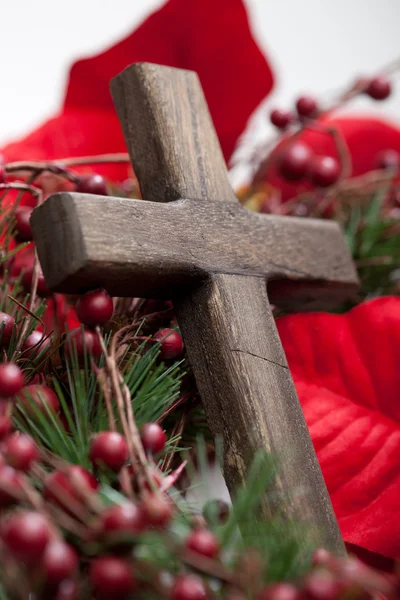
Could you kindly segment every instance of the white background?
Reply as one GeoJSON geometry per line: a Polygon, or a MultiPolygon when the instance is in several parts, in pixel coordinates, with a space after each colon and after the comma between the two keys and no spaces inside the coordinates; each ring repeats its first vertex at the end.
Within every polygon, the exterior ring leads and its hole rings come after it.
{"type": "MultiPolygon", "coordinates": [[[[97,52],[131,31],[135,25],[155,8],[163,4],[163,0],[70,0],[60,3],[49,0],[2,0],[0,15],[0,62],[1,66],[0,105],[0,144],[24,133],[58,110],[63,94],[68,66],[77,58],[97,52]]],[[[267,53],[278,75],[276,90],[269,102],[289,103],[296,93],[311,91],[319,95],[336,89],[353,78],[355,74],[370,73],[400,55],[400,0],[246,0],[255,34],[261,46],[267,53]]],[[[400,89],[398,94],[378,107],[400,123],[400,89]]]]}

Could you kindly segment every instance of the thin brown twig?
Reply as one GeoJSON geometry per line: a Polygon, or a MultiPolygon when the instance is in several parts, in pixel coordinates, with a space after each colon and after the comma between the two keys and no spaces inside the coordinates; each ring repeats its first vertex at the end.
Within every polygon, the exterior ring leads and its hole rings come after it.
{"type": "Polygon", "coordinates": [[[96,164],[109,163],[130,163],[130,158],[128,153],[116,153],[114,154],[108,154],[80,157],[73,157],[61,159],[59,162],[67,166],[75,166],[96,164]]]}

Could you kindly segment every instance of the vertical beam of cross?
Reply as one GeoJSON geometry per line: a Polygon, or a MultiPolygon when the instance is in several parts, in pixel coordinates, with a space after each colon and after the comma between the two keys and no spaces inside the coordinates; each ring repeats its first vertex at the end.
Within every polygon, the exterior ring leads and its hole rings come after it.
{"type": "MultiPolygon", "coordinates": [[[[277,461],[278,475],[275,491],[279,491],[279,510],[298,524],[298,539],[304,538],[304,523],[312,523],[313,544],[329,549],[337,555],[343,554],[344,547],[326,488],[280,342],[267,296],[265,279],[253,275],[214,273],[189,288],[175,290],[174,303],[190,361],[213,434],[222,436],[224,444],[224,475],[231,491],[244,482],[251,462],[257,450],[264,447],[277,461]]],[[[148,200],[165,202],[188,198],[204,203],[222,201],[236,205],[237,201],[230,187],[223,158],[197,78],[193,73],[143,64],[130,67],[112,81],[112,92],[134,168],[139,180],[143,197],[148,200]]],[[[274,507],[267,499],[264,506],[264,513],[269,516],[274,507]]],[[[216,236],[225,223],[210,223],[216,236]]],[[[305,265],[305,269],[312,273],[312,265],[305,265]]]]}

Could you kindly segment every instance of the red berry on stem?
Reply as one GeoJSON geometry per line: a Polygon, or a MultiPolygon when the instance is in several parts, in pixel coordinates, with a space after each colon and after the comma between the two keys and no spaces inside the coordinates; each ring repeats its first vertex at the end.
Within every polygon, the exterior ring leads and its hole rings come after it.
{"type": "Polygon", "coordinates": [[[85,354],[85,349],[88,360],[91,356],[95,359],[101,358],[102,350],[101,345],[97,334],[90,330],[84,329],[82,333],[82,328],[76,328],[70,332],[67,336],[64,348],[65,356],[69,359],[75,356],[75,351],[80,365],[84,364],[85,354]]]}
{"type": "Polygon", "coordinates": [[[376,167],[379,169],[392,170],[396,172],[400,171],[400,155],[396,150],[387,149],[378,154],[376,158],[376,167]]]}
{"type": "Polygon", "coordinates": [[[295,121],[295,117],[293,113],[289,111],[285,110],[278,109],[274,109],[270,114],[270,120],[273,125],[278,129],[283,130],[287,128],[291,124],[295,121]]]}
{"type": "Polygon", "coordinates": [[[171,600],[208,600],[209,595],[203,581],[199,576],[192,574],[178,576],[171,591],[171,600]]]}
{"type": "Polygon", "coordinates": [[[311,573],[306,579],[304,583],[303,590],[305,597],[309,600],[337,600],[343,590],[343,584],[337,579],[336,575],[325,569],[319,569],[311,573]]]}
{"type": "Polygon", "coordinates": [[[95,597],[108,599],[113,598],[123,599],[129,595],[136,587],[136,583],[132,571],[132,565],[127,559],[106,555],[94,559],[91,563],[89,571],[89,580],[95,592],[95,597]]]}
{"type": "Polygon", "coordinates": [[[112,317],[114,308],[112,299],[105,290],[98,290],[89,292],[79,298],[75,307],[78,318],[84,325],[93,328],[97,326],[97,325],[102,326],[108,322],[112,317]]]}
{"type": "Polygon", "coordinates": [[[328,156],[315,156],[311,162],[309,174],[310,180],[315,186],[322,187],[328,187],[336,183],[340,175],[341,170],[339,162],[335,158],[328,156]]]}
{"type": "Polygon", "coordinates": [[[296,109],[299,115],[299,116],[303,117],[312,118],[316,116],[318,112],[318,106],[316,101],[313,97],[309,96],[302,96],[297,99],[296,104],[296,109]]]}
{"type": "Polygon", "coordinates": [[[384,100],[390,95],[392,90],[391,86],[391,82],[384,76],[378,76],[371,79],[365,91],[365,93],[375,100],[384,100]]]}
{"type": "Polygon", "coordinates": [[[293,584],[287,583],[274,583],[265,588],[259,595],[258,600],[301,600],[303,597],[301,593],[293,584]]]}
{"type": "Polygon", "coordinates": [[[20,368],[16,364],[12,363],[4,363],[0,365],[0,398],[9,398],[15,396],[22,389],[24,381],[23,378],[23,374],[20,368]]]}
{"type": "Polygon", "coordinates": [[[57,413],[60,409],[60,403],[55,392],[45,385],[35,384],[31,384],[23,388],[18,396],[18,401],[29,414],[30,416],[35,414],[33,403],[43,414],[47,415],[47,408],[57,413]]]}
{"type": "Polygon", "coordinates": [[[45,336],[42,332],[35,330],[27,337],[23,345],[23,349],[26,354],[31,356],[31,358],[41,354],[49,349],[51,345],[51,338],[45,336]]]}
{"type": "Polygon", "coordinates": [[[207,557],[212,558],[216,557],[218,555],[220,547],[218,541],[216,537],[212,532],[207,529],[197,529],[190,534],[185,543],[185,547],[192,551],[207,557]]]}
{"type": "Polygon", "coordinates": [[[44,551],[51,538],[51,529],[47,520],[42,514],[32,511],[23,511],[12,515],[4,527],[2,534],[3,541],[15,558],[29,564],[31,564],[39,562],[44,551]]]}
{"type": "Polygon", "coordinates": [[[183,350],[183,342],[181,337],[178,332],[174,331],[170,328],[166,328],[160,330],[155,334],[153,339],[161,343],[160,356],[162,360],[169,360],[177,358],[181,354],[183,350]]]}
{"type": "Polygon", "coordinates": [[[30,241],[33,239],[32,234],[30,223],[30,217],[33,211],[33,208],[29,206],[20,206],[16,211],[15,215],[16,231],[16,237],[18,241],[23,242],[30,241]]]}
{"type": "Polygon", "coordinates": [[[147,519],[142,507],[139,506],[130,502],[126,502],[126,503],[109,507],[100,515],[102,533],[129,533],[138,534],[145,530],[147,526],[147,519]]]}
{"type": "Polygon", "coordinates": [[[62,506],[67,507],[71,499],[79,501],[81,497],[94,492],[98,489],[98,483],[94,476],[81,466],[77,465],[72,465],[67,467],[64,471],[56,470],[49,474],[46,478],[44,488],[44,497],[62,506]]]}
{"type": "Polygon", "coordinates": [[[335,560],[331,553],[327,550],[323,548],[319,548],[313,553],[312,560],[314,566],[320,566],[329,565],[333,564],[335,560]]]}
{"type": "Polygon", "coordinates": [[[104,466],[115,471],[119,471],[124,465],[128,458],[128,447],[125,438],[117,432],[107,431],[96,434],[91,443],[89,455],[90,459],[94,465],[100,467],[104,466]]]}
{"type": "Polygon", "coordinates": [[[147,423],[142,426],[140,430],[140,434],[142,443],[145,450],[149,453],[155,454],[162,451],[164,449],[166,441],[166,436],[162,428],[156,423],[147,423]]]}
{"type": "Polygon", "coordinates": [[[168,498],[160,494],[150,493],[144,499],[142,505],[146,517],[149,524],[156,527],[163,527],[171,520],[173,511],[171,503],[168,498]]]}
{"type": "MultiPolygon", "coordinates": [[[[32,288],[34,273],[34,265],[24,266],[24,272],[22,278],[22,284],[26,292],[30,293],[32,288]]],[[[52,293],[46,285],[44,276],[41,267],[38,265],[37,295],[41,297],[49,297],[52,293]]]]}
{"type": "Polygon", "coordinates": [[[289,181],[299,181],[305,176],[309,169],[312,157],[312,151],[305,143],[298,141],[292,143],[289,147],[283,150],[279,158],[278,167],[281,176],[289,181]]]}
{"type": "Polygon", "coordinates": [[[108,195],[107,185],[104,179],[101,175],[95,174],[80,177],[76,187],[77,192],[90,194],[101,195],[105,196],[108,195]]]}
{"type": "Polygon", "coordinates": [[[74,549],[69,545],[63,541],[55,539],[49,542],[46,547],[42,557],[41,564],[47,583],[57,584],[70,577],[74,574],[77,569],[78,563],[78,556],[74,549]]]}
{"type": "Polygon", "coordinates": [[[15,503],[23,490],[23,479],[20,473],[11,467],[9,466],[2,466],[0,469],[0,508],[5,508],[15,503]]]}
{"type": "Polygon", "coordinates": [[[0,312],[0,342],[1,346],[7,346],[10,342],[13,332],[15,323],[15,319],[10,315],[4,312],[0,312]]]}
{"type": "Polygon", "coordinates": [[[9,465],[17,470],[24,471],[28,471],[32,465],[39,457],[39,452],[36,444],[28,435],[16,433],[9,437],[6,441],[3,448],[3,453],[9,465]]]}

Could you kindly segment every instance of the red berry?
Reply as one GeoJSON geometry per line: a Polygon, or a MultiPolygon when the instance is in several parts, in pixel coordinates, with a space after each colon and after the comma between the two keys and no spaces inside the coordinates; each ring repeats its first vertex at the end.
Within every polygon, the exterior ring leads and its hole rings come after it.
{"type": "Polygon", "coordinates": [[[306,600],[336,600],[341,592],[343,591],[343,585],[336,577],[333,573],[325,569],[321,569],[313,572],[306,578],[303,589],[306,600]]]}
{"type": "Polygon", "coordinates": [[[340,175],[341,170],[339,162],[335,158],[328,156],[315,156],[311,163],[309,174],[310,179],[315,186],[322,187],[328,187],[336,183],[340,175]]]}
{"type": "Polygon", "coordinates": [[[88,360],[91,356],[95,359],[101,358],[102,350],[101,345],[97,334],[90,330],[84,329],[82,333],[82,328],[76,328],[70,332],[67,336],[64,348],[66,358],[71,359],[75,356],[75,352],[80,365],[84,365],[85,355],[85,349],[88,360]]]}
{"type": "Polygon", "coordinates": [[[263,590],[259,595],[258,600],[301,600],[303,596],[299,590],[291,583],[275,583],[270,585],[263,590]]]}
{"type": "Polygon", "coordinates": [[[78,586],[75,581],[71,580],[63,580],[58,587],[56,595],[54,600],[79,600],[81,597],[78,586]]]}
{"type": "Polygon", "coordinates": [[[219,552],[219,544],[217,539],[213,533],[207,529],[197,529],[190,534],[186,541],[185,547],[197,553],[208,557],[213,558],[217,556],[219,552]]]}
{"type": "Polygon", "coordinates": [[[316,116],[318,112],[318,106],[316,101],[313,97],[309,96],[300,96],[296,102],[296,108],[299,116],[304,117],[311,118],[316,116]]]}
{"type": "Polygon", "coordinates": [[[295,119],[294,113],[286,110],[276,109],[270,113],[270,119],[272,124],[278,129],[282,130],[286,129],[289,125],[293,123],[295,119]]]}
{"type": "Polygon", "coordinates": [[[323,548],[318,548],[313,554],[312,558],[312,562],[314,566],[319,566],[330,565],[334,563],[334,559],[331,553],[327,550],[323,548]]]}
{"type": "Polygon", "coordinates": [[[147,519],[143,509],[139,506],[130,502],[126,502],[126,503],[109,507],[101,514],[101,529],[102,533],[129,533],[138,534],[145,530],[147,526],[147,519]]]}
{"type": "Polygon", "coordinates": [[[9,466],[2,466],[0,469],[0,508],[5,508],[15,503],[23,491],[23,480],[21,474],[11,467],[9,466]]]}
{"type": "Polygon", "coordinates": [[[142,426],[140,431],[141,439],[144,449],[148,452],[154,454],[160,452],[164,449],[166,441],[166,436],[162,428],[156,423],[147,423],[142,426]]]}
{"type": "Polygon", "coordinates": [[[132,571],[132,565],[128,560],[117,557],[105,555],[94,559],[91,563],[89,573],[89,580],[95,592],[95,597],[107,599],[112,598],[124,599],[136,588],[136,583],[132,571]]]}
{"type": "Polygon", "coordinates": [[[391,170],[395,172],[400,171],[400,154],[394,150],[388,149],[381,152],[376,158],[376,167],[379,169],[391,170]]]}
{"type": "Polygon", "coordinates": [[[46,578],[46,582],[54,584],[59,583],[73,575],[77,569],[78,563],[78,556],[74,549],[69,545],[63,541],[55,539],[49,542],[46,547],[41,562],[41,566],[46,578]]]}
{"type": "Polygon", "coordinates": [[[1,415],[0,418],[0,441],[3,440],[12,432],[13,428],[13,424],[11,418],[7,415],[1,415]]]}
{"type": "Polygon", "coordinates": [[[33,239],[32,234],[30,223],[30,218],[33,211],[33,208],[29,206],[20,206],[16,211],[15,215],[16,229],[16,237],[18,241],[23,242],[30,241],[33,239]]]}
{"type": "Polygon", "coordinates": [[[89,292],[79,298],[76,304],[76,313],[80,322],[89,327],[93,328],[97,326],[97,325],[102,326],[108,322],[112,317],[114,308],[112,299],[105,290],[98,290],[89,292]]]}
{"type": "Polygon", "coordinates": [[[9,398],[15,396],[22,389],[24,381],[23,378],[23,374],[20,368],[16,364],[12,363],[4,363],[0,365],[0,398],[9,398]]]}
{"type": "Polygon", "coordinates": [[[382,76],[378,76],[371,79],[365,91],[365,93],[375,100],[383,100],[387,98],[390,94],[392,90],[390,81],[386,77],[382,76]]]}
{"type": "Polygon", "coordinates": [[[3,184],[5,182],[6,178],[6,174],[4,166],[0,160],[0,184],[3,184]]]}
{"type": "MultiPolygon", "coordinates": [[[[34,264],[29,266],[24,266],[24,272],[22,278],[22,284],[26,292],[30,293],[32,288],[34,272],[34,264]]],[[[41,297],[49,297],[52,293],[46,285],[44,276],[42,270],[38,264],[38,274],[37,291],[37,295],[41,297]]]]}
{"type": "Polygon", "coordinates": [[[51,344],[51,338],[45,336],[42,332],[35,330],[27,337],[23,345],[23,350],[30,358],[34,358],[40,355],[45,352],[50,348],[51,344]]]}
{"type": "Polygon", "coordinates": [[[146,517],[149,524],[156,527],[163,527],[170,521],[173,512],[171,502],[165,497],[160,494],[150,493],[144,499],[142,505],[146,517]]]}
{"type": "Polygon", "coordinates": [[[178,576],[171,591],[171,600],[208,600],[209,595],[203,581],[199,576],[192,574],[178,576]]]}
{"type": "Polygon", "coordinates": [[[97,174],[92,175],[82,176],[78,182],[76,187],[76,191],[82,193],[100,195],[106,196],[108,193],[106,182],[102,176],[97,174]]]}
{"type": "Polygon", "coordinates": [[[64,471],[56,470],[49,474],[46,478],[44,488],[44,497],[62,506],[67,507],[71,499],[79,501],[81,497],[93,492],[97,491],[98,483],[91,473],[79,465],[72,465],[67,467],[64,471]]]}
{"type": "Polygon", "coordinates": [[[154,340],[161,342],[160,357],[163,360],[169,360],[177,358],[181,354],[183,350],[183,342],[181,337],[178,332],[171,330],[173,329],[166,328],[158,331],[154,336],[154,340]]]}
{"type": "Polygon", "coordinates": [[[3,530],[2,535],[3,541],[15,558],[29,564],[35,563],[39,562],[44,551],[51,538],[51,530],[48,521],[42,514],[32,511],[23,511],[12,515],[3,530]]]}
{"type": "Polygon", "coordinates": [[[117,432],[106,431],[97,434],[93,439],[91,443],[89,457],[93,464],[99,467],[103,467],[104,466],[115,471],[119,471],[124,465],[128,458],[128,447],[125,438],[117,432]]]}
{"type": "Polygon", "coordinates": [[[28,471],[33,463],[39,458],[39,452],[37,446],[33,440],[28,435],[16,433],[8,438],[5,443],[3,449],[3,453],[9,465],[17,470],[24,471],[28,471]]]}
{"type": "Polygon", "coordinates": [[[1,346],[6,346],[10,343],[14,328],[15,323],[15,319],[10,315],[4,312],[0,312],[0,342],[1,346]]]}
{"type": "Polygon", "coordinates": [[[280,175],[289,181],[299,181],[305,176],[309,169],[312,157],[312,151],[305,143],[298,141],[293,143],[280,154],[278,167],[280,175]]]}
{"type": "Polygon", "coordinates": [[[36,414],[33,405],[34,403],[39,410],[45,415],[47,415],[47,408],[57,413],[60,409],[60,404],[56,393],[47,386],[38,384],[31,384],[23,388],[18,396],[18,401],[29,414],[31,416],[36,414]]]}

